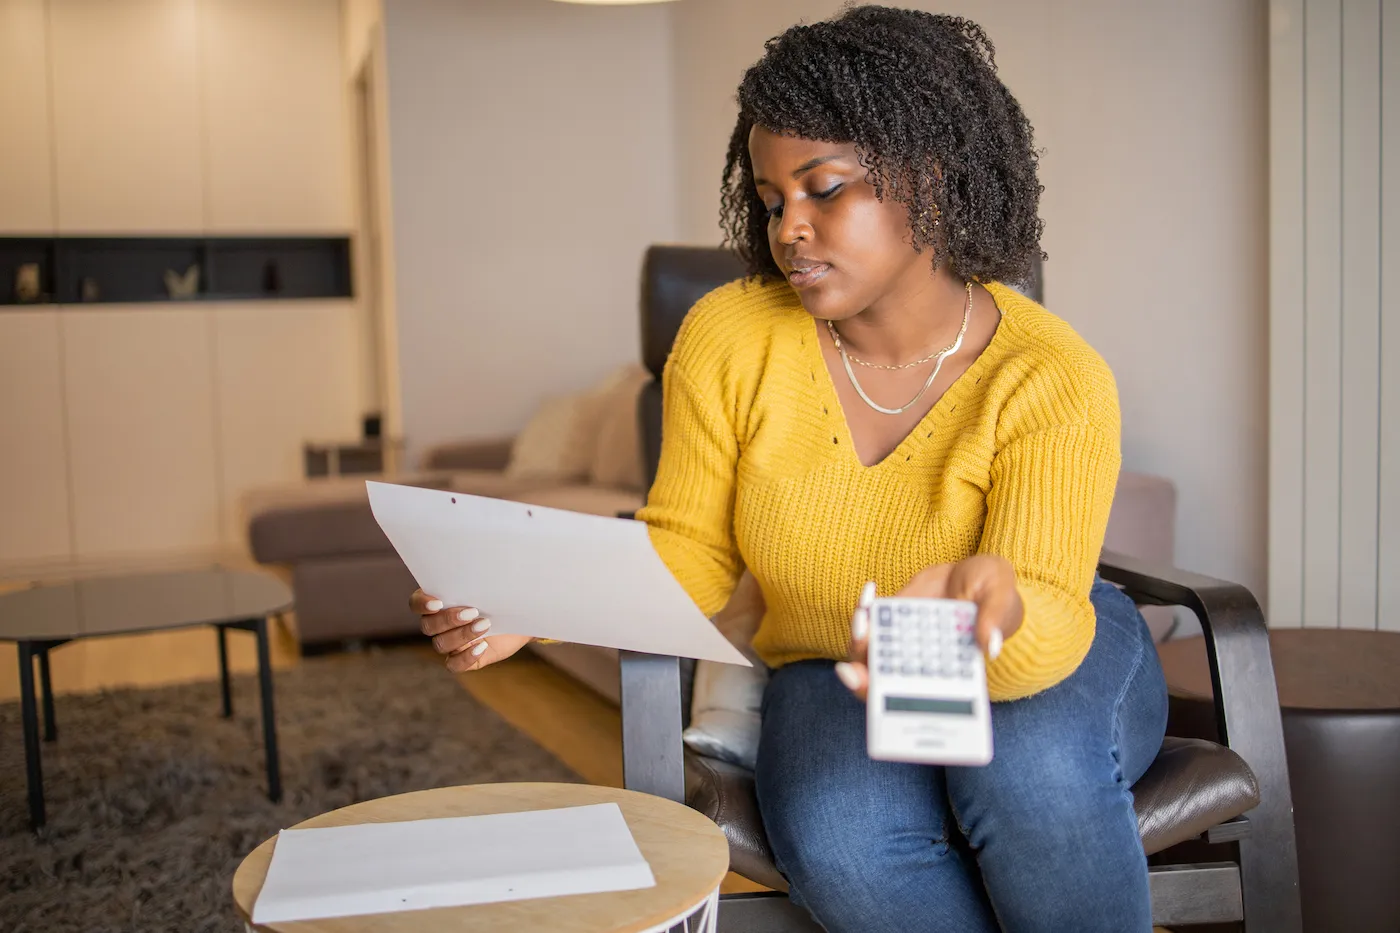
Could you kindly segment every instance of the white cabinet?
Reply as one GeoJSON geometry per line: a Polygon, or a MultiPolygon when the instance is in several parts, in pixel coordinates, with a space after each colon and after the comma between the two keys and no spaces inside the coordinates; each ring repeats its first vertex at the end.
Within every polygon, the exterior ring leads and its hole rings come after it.
{"type": "Polygon", "coordinates": [[[49,91],[46,50],[48,41],[44,0],[0,0],[0,235],[50,233],[54,230],[52,162],[50,143],[49,91]]]}
{"type": "MultiPolygon", "coordinates": [[[[0,235],[294,236],[350,234],[355,228],[351,138],[339,0],[0,0],[0,235]]],[[[243,539],[235,503],[248,488],[300,479],[302,444],[313,439],[354,439],[359,431],[361,365],[355,300],[48,306],[41,310],[0,310],[0,569],[73,559],[83,563],[174,554],[206,554],[243,539]]]]}
{"type": "Polygon", "coordinates": [[[358,438],[358,374],[356,370],[356,313],[352,301],[319,301],[234,303],[212,307],[217,351],[217,410],[221,453],[225,541],[232,546],[245,538],[238,500],[248,489],[297,481],[303,476],[302,446],[305,442],[358,438]]]}
{"type": "Polygon", "coordinates": [[[199,59],[198,5],[195,0],[49,0],[54,154],[58,230],[62,233],[198,233],[204,226],[199,59]]]}
{"type": "Polygon", "coordinates": [[[201,0],[201,65],[207,145],[205,169],[207,181],[206,230],[218,234],[264,234],[347,233],[353,225],[349,155],[350,139],[338,0],[201,0]]]}
{"type": "Polygon", "coordinates": [[[93,558],[122,554],[212,550],[220,543],[218,482],[211,317],[207,312],[185,307],[124,305],[95,311],[70,307],[60,312],[65,348],[64,366],[76,557],[93,558]]]}
{"type": "Polygon", "coordinates": [[[70,519],[65,446],[61,348],[58,315],[54,310],[24,311],[0,310],[0,562],[63,559],[70,554],[70,519]]]}
{"type": "Polygon", "coordinates": [[[349,119],[338,0],[50,0],[46,60],[43,0],[0,0],[0,215],[0,230],[47,220],[62,233],[344,234],[353,228],[349,119]]]}

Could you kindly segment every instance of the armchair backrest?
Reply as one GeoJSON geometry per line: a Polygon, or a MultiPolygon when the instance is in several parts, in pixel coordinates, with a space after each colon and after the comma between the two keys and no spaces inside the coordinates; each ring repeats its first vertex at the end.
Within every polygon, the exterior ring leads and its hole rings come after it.
{"type": "Polygon", "coordinates": [[[679,327],[692,306],[709,291],[743,276],[745,267],[731,251],[722,248],[652,245],[646,252],[642,269],[640,305],[643,362],[655,378],[642,391],[639,401],[639,416],[645,468],[645,482],[648,488],[654,479],[660,454],[661,428],[661,375],[679,327]]]}

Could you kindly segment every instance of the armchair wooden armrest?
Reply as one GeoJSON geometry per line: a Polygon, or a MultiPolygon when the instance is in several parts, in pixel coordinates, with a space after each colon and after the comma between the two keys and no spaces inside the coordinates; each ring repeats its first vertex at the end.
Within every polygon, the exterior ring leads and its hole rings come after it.
{"type": "Polygon", "coordinates": [[[1254,595],[1244,586],[1173,567],[1104,551],[1098,570],[1103,579],[1119,585],[1138,602],[1184,606],[1196,615],[1203,630],[1213,688],[1218,740],[1244,758],[1259,784],[1260,804],[1249,813],[1250,834],[1239,842],[1241,849],[1256,849],[1255,858],[1241,852],[1241,881],[1247,903],[1274,912],[1274,916],[1251,915],[1252,928],[1271,930],[1294,929],[1300,909],[1294,820],[1280,709],[1266,623],[1254,595]]]}

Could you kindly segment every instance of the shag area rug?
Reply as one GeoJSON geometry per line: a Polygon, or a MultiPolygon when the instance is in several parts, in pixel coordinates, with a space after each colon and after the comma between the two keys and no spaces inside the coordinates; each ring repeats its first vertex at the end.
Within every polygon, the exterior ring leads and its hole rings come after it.
{"type": "Polygon", "coordinates": [[[242,857],[279,830],[319,813],[368,799],[440,786],[507,781],[580,781],[573,772],[467,694],[430,654],[414,647],[310,658],[273,676],[284,796],[280,805],[268,801],[256,676],[234,678],[234,718],[221,718],[218,682],[56,698],[57,742],[42,744],[48,824],[39,836],[29,830],[19,705],[0,703],[0,929],[10,933],[103,933],[115,931],[174,933],[234,933],[243,929],[231,902],[231,879],[242,857]]]}

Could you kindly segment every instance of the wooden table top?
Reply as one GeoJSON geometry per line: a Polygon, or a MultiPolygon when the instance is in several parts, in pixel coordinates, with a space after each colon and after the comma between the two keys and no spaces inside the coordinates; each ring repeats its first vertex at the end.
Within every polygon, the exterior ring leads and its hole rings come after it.
{"type": "MultiPolygon", "coordinates": [[[[588,785],[541,783],[500,783],[440,788],[367,801],[314,817],[293,828],[309,828],[526,811],[617,802],[638,846],[658,882],[652,888],[322,920],[260,925],[256,930],[295,933],[474,933],[548,930],[563,933],[637,933],[666,922],[695,907],[720,885],[730,862],[727,841],[717,826],[703,815],[683,805],[662,798],[626,790],[588,785]]],[[[264,881],[276,841],[275,836],[259,845],[240,865],[233,879],[233,896],[241,919],[250,923],[252,907],[264,881]]]]}
{"type": "MultiPolygon", "coordinates": [[[[1341,629],[1275,629],[1270,631],[1270,646],[1281,706],[1288,709],[1400,711],[1400,633],[1341,629]]],[[[1157,647],[1172,695],[1196,699],[1208,699],[1213,696],[1203,637],[1167,641],[1157,647]]]]}

